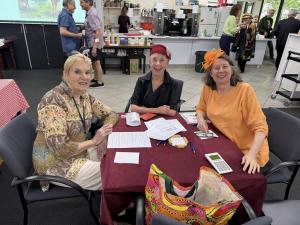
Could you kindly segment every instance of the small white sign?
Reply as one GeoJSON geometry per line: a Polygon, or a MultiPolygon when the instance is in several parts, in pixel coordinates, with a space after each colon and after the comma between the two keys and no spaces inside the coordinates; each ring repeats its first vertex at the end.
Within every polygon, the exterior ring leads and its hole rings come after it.
{"type": "Polygon", "coordinates": [[[128,14],[127,12],[128,17],[133,17],[133,8],[128,8],[128,14]]]}
{"type": "Polygon", "coordinates": [[[156,8],[158,13],[159,12],[163,12],[163,3],[157,3],[156,8]]]}
{"type": "Polygon", "coordinates": [[[193,5],[192,8],[192,13],[197,14],[199,9],[199,6],[197,5],[193,5]]]}

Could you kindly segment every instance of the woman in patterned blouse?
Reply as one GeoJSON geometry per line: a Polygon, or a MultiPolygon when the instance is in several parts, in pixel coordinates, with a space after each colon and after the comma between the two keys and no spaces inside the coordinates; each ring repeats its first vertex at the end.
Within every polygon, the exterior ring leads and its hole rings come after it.
{"type": "Polygon", "coordinates": [[[63,81],[57,86],[45,94],[38,106],[38,117],[37,136],[34,144],[33,153],[33,162],[35,170],[39,174],[43,174],[61,176],[73,181],[85,189],[92,190],[98,190],[102,189],[102,185],[100,173],[100,165],[99,156],[105,153],[107,135],[111,134],[113,125],[118,121],[118,116],[112,109],[88,93],[89,86],[93,72],[90,59],[81,54],[76,54],[67,59],[64,66],[63,81]],[[93,138],[88,139],[88,131],[91,125],[91,121],[95,117],[102,120],[104,125],[98,130],[93,138]],[[96,153],[98,157],[90,157],[96,153]]]}

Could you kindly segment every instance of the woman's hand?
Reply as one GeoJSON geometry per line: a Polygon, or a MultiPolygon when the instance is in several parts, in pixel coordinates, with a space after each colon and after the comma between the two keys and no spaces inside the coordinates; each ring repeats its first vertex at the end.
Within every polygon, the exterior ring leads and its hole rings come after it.
{"type": "Polygon", "coordinates": [[[199,130],[207,133],[208,131],[208,127],[207,123],[203,117],[202,115],[198,114],[197,115],[197,127],[199,130]]]}
{"type": "Polygon", "coordinates": [[[248,174],[255,174],[256,172],[260,172],[260,167],[258,163],[257,162],[256,158],[256,154],[254,154],[249,151],[250,152],[248,152],[243,156],[241,164],[245,166],[243,166],[243,171],[246,171],[248,167],[248,174]]]}
{"type": "Polygon", "coordinates": [[[111,132],[112,134],[112,129],[113,125],[111,124],[105,124],[107,125],[103,125],[100,129],[98,129],[95,135],[92,139],[92,141],[96,144],[94,145],[99,145],[111,132]]]}
{"type": "Polygon", "coordinates": [[[171,106],[165,105],[158,107],[158,113],[160,114],[169,115],[171,111],[170,107],[171,106]]]}

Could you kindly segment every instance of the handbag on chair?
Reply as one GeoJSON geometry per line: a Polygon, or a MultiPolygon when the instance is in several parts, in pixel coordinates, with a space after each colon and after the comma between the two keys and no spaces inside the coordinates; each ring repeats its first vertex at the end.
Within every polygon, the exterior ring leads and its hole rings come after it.
{"type": "Polygon", "coordinates": [[[201,167],[199,179],[191,187],[183,187],[160,170],[152,163],[150,170],[147,183],[145,189],[146,200],[145,204],[146,212],[146,224],[150,225],[155,214],[160,214],[172,218],[185,224],[198,225],[202,224],[211,225],[225,225],[231,218],[240,204],[243,198],[239,194],[226,179],[213,170],[207,167],[201,167]]]}

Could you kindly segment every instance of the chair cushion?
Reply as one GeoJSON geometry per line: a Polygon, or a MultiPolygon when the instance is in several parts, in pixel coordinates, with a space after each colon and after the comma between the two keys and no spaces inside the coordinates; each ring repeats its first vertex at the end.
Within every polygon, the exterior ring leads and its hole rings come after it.
{"type": "Polygon", "coordinates": [[[62,187],[56,185],[50,184],[50,186],[49,191],[44,192],[42,191],[40,185],[35,182],[30,185],[30,186],[24,194],[25,199],[28,203],[38,201],[66,198],[78,197],[82,196],[80,193],[73,189],[72,188],[62,187]]]}
{"type": "Polygon", "coordinates": [[[265,215],[271,217],[273,221],[271,225],[285,225],[283,224],[290,225],[298,225],[300,224],[299,220],[300,204],[300,200],[287,200],[283,201],[268,201],[263,204],[263,211],[265,215]]]}

